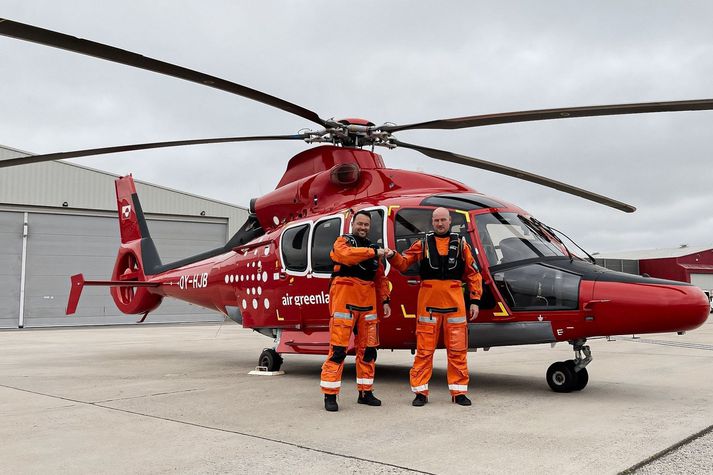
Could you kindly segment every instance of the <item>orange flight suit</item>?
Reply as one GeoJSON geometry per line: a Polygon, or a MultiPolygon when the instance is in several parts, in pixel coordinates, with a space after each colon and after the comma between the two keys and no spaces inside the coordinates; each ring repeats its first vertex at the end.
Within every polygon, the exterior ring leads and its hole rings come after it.
{"type": "MultiPolygon", "coordinates": [[[[428,263],[426,239],[417,241],[402,254],[396,253],[390,260],[391,266],[404,273],[413,263],[420,262],[422,279],[418,296],[416,333],[417,341],[417,349],[412,369],[410,371],[410,383],[412,392],[429,396],[428,383],[432,375],[433,357],[442,328],[448,357],[447,374],[448,386],[452,396],[466,393],[469,380],[467,361],[468,335],[467,330],[467,317],[461,281],[467,285],[471,303],[479,304],[482,293],[482,278],[470,247],[461,237],[457,259],[463,259],[463,274],[457,279],[444,279],[428,277],[424,278],[424,259],[428,263]]],[[[438,255],[444,258],[449,255],[449,247],[452,237],[450,233],[444,236],[434,235],[438,255]]]]}
{"type": "MultiPolygon", "coordinates": [[[[385,276],[383,264],[380,259],[376,269],[364,274],[359,266],[376,258],[376,250],[371,247],[355,247],[355,242],[344,236],[340,236],[335,242],[330,256],[335,263],[335,276],[332,280],[330,290],[330,344],[328,356],[322,367],[320,386],[323,394],[338,394],[340,390],[342,372],[350,337],[355,324],[357,328],[355,340],[356,350],[356,381],[358,391],[371,391],[375,373],[376,349],[379,345],[378,328],[377,303],[387,303],[389,298],[388,282],[385,276]],[[373,275],[372,280],[367,280],[353,276],[340,276],[339,272],[343,266],[354,271],[348,273],[369,277],[373,275]]],[[[360,244],[369,243],[368,239],[360,244]]]]}

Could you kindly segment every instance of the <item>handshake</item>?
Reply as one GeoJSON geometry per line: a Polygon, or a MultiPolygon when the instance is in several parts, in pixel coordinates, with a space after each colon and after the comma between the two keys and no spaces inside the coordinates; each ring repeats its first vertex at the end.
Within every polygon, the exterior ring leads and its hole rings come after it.
{"type": "Polygon", "coordinates": [[[396,251],[393,250],[388,248],[375,248],[376,254],[378,258],[387,257],[385,258],[389,259],[394,256],[394,255],[396,251]]]}

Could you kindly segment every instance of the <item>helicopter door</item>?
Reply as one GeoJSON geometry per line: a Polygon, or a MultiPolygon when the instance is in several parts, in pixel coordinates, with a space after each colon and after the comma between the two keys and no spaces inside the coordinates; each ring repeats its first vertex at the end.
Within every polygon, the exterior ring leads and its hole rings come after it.
{"type": "Polygon", "coordinates": [[[310,230],[312,226],[312,222],[303,222],[286,227],[280,238],[280,259],[282,267],[280,274],[282,284],[277,292],[280,304],[277,310],[279,322],[301,322],[301,296],[300,285],[302,278],[309,273],[309,264],[308,255],[310,230]]]}

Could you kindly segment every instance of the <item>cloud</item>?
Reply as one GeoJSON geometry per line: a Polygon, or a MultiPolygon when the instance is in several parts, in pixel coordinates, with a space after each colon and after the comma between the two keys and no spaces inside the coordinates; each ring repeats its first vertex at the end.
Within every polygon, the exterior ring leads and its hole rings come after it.
{"type": "MultiPolygon", "coordinates": [[[[455,1],[444,4],[422,1],[309,2],[179,1],[97,3],[85,0],[67,2],[3,0],[4,17],[101,42],[229,79],[310,108],[324,117],[364,117],[378,123],[388,121],[406,123],[437,118],[554,107],[713,97],[713,31],[708,23],[713,9],[711,2],[655,3],[641,1],[581,3],[566,2],[485,2],[455,1]]],[[[402,140],[454,151],[534,172],[637,205],[639,211],[630,215],[518,180],[429,159],[409,150],[382,151],[388,166],[446,175],[521,206],[594,251],[710,243],[713,202],[710,131],[713,127],[713,111],[547,121],[454,131],[412,131],[398,135],[402,140]]],[[[0,144],[40,153],[139,142],[219,136],[291,133],[314,124],[272,108],[210,88],[74,54],[0,37],[2,92],[0,96],[0,144]]],[[[300,144],[266,143],[193,147],[81,160],[77,162],[118,173],[132,172],[140,179],[242,205],[275,187],[290,157],[306,147],[300,144]]]]}

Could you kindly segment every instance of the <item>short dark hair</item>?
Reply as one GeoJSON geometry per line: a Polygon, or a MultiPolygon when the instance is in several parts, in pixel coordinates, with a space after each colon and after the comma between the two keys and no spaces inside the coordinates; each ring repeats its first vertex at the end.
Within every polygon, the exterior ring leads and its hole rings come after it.
{"type": "Polygon", "coordinates": [[[367,211],[363,210],[359,210],[361,211],[356,212],[353,217],[352,220],[353,221],[355,220],[357,216],[361,215],[366,217],[370,219],[371,221],[371,214],[367,211]]]}

